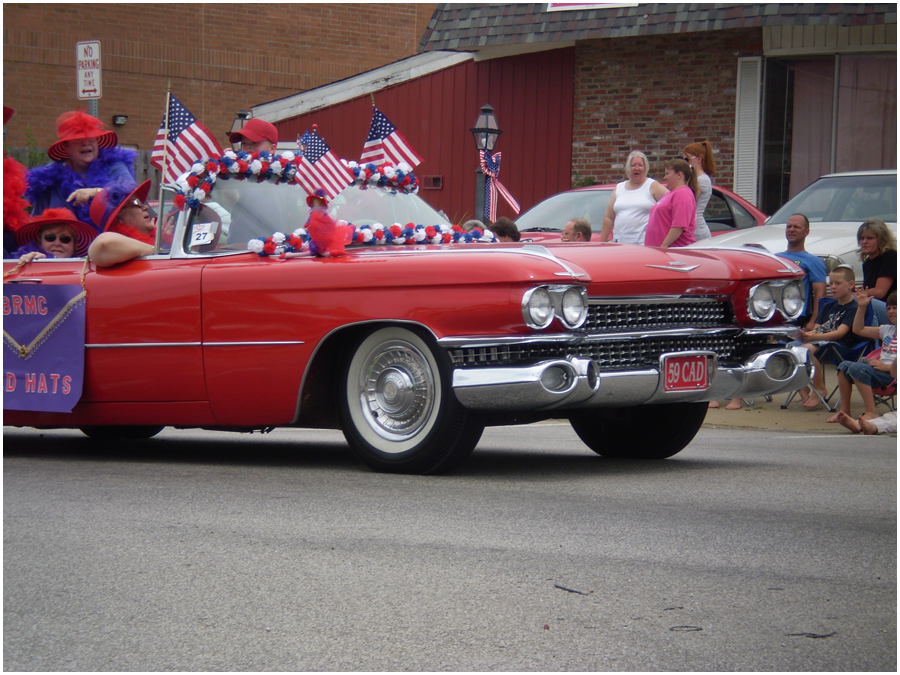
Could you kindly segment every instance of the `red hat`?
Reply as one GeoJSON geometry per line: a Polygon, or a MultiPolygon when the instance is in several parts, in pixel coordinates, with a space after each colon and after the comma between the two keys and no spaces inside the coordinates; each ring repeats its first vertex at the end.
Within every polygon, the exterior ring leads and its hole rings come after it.
{"type": "Polygon", "coordinates": [[[48,149],[48,154],[51,159],[58,161],[70,159],[66,145],[68,141],[87,138],[97,138],[99,147],[104,148],[114,147],[119,142],[116,133],[112,131],[104,130],[105,124],[81,110],[63,113],[56,120],[57,133],[59,140],[48,149]]]}
{"type": "Polygon", "coordinates": [[[4,105],[3,108],[3,125],[5,126],[14,113],[13,109],[9,107],[4,105]]]}
{"type": "Polygon", "coordinates": [[[145,202],[149,194],[151,184],[151,180],[146,180],[140,185],[135,187],[129,193],[128,189],[135,184],[131,183],[126,187],[121,184],[113,184],[103,189],[92,199],[90,207],[90,218],[104,232],[108,231],[112,225],[116,223],[120,211],[135,199],[145,202]]]}
{"type": "Polygon", "coordinates": [[[252,118],[245,123],[241,130],[235,132],[230,135],[229,139],[231,143],[239,143],[244,139],[254,143],[266,140],[276,145],[278,142],[278,133],[276,127],[270,123],[258,118],[252,118]]]}
{"type": "Polygon", "coordinates": [[[323,201],[325,207],[327,207],[329,202],[327,195],[324,189],[318,188],[311,194],[307,196],[306,201],[308,206],[312,208],[312,201],[317,198],[323,201]]]}
{"type": "Polygon", "coordinates": [[[15,233],[16,241],[19,246],[23,246],[30,242],[37,240],[42,229],[52,225],[65,225],[71,228],[75,234],[76,245],[75,250],[77,258],[86,256],[89,245],[98,234],[97,230],[90,225],[77,220],[73,212],[63,207],[47,209],[38,217],[19,228],[15,233]]]}

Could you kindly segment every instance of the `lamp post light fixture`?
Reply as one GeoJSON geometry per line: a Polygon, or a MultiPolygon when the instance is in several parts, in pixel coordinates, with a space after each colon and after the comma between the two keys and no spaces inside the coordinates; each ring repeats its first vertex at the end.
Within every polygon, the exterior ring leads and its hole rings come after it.
{"type": "MultiPolygon", "coordinates": [[[[483,105],[474,125],[470,130],[476,143],[476,147],[479,152],[483,150],[489,153],[492,152],[502,131],[498,126],[497,119],[493,112],[493,108],[488,104],[483,105]]],[[[484,217],[485,199],[485,177],[481,169],[480,162],[476,172],[476,203],[475,218],[480,220],[484,217]]]]}
{"type": "MultiPolygon", "coordinates": [[[[242,109],[236,113],[236,117],[233,122],[230,130],[225,133],[230,138],[231,134],[238,132],[242,129],[244,125],[251,115],[252,114],[242,109]]],[[[236,152],[241,150],[241,142],[231,143],[233,150],[236,152]]]]}

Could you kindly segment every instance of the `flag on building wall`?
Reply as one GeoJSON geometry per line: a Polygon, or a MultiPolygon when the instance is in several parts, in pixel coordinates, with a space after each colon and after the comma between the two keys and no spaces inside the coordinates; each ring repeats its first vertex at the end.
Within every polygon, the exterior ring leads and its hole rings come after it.
{"type": "Polygon", "coordinates": [[[217,157],[223,154],[222,148],[209,132],[174,95],[169,94],[168,114],[164,116],[151,155],[151,164],[162,171],[164,181],[173,182],[180,176],[190,169],[195,162],[210,157],[217,157]]]}
{"type": "Polygon", "coordinates": [[[422,159],[400,133],[384,115],[375,107],[368,136],[361,157],[360,164],[369,163],[381,164],[387,162],[395,164],[405,162],[414,167],[421,163],[422,159]]]}
{"type": "Polygon", "coordinates": [[[296,180],[311,194],[316,189],[324,189],[330,201],[345,188],[354,181],[355,177],[349,168],[344,165],[331,151],[329,147],[317,132],[317,126],[313,124],[313,131],[304,133],[299,143],[302,154],[302,158],[298,168],[296,180]]]}

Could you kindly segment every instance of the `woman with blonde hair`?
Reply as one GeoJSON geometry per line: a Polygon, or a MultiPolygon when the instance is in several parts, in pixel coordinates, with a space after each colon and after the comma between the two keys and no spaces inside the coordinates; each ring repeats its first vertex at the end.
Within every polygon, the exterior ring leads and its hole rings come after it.
{"type": "Polygon", "coordinates": [[[625,175],[628,180],[618,183],[608,204],[603,221],[600,240],[604,242],[611,239],[618,243],[643,244],[649,217],[650,210],[668,191],[663,185],[648,176],[649,170],[649,163],[645,154],[636,150],[629,154],[625,163],[625,175]]]}
{"type": "Polygon", "coordinates": [[[877,299],[883,300],[892,292],[896,292],[897,288],[896,276],[897,272],[897,246],[896,239],[886,224],[879,218],[869,218],[862,223],[858,229],[857,236],[860,260],[863,264],[864,279],[863,284],[866,294],[877,299]]]}
{"type": "Polygon", "coordinates": [[[700,191],[697,197],[695,237],[697,241],[711,237],[711,232],[705,220],[704,213],[712,194],[712,185],[711,176],[715,174],[716,169],[712,145],[708,140],[698,143],[691,143],[683,149],[684,159],[690,166],[697,179],[700,191]]]}

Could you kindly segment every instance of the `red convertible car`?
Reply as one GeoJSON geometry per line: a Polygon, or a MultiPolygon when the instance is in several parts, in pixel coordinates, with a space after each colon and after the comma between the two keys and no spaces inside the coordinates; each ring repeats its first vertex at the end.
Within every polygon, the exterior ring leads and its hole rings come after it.
{"type": "MultiPolygon", "coordinates": [[[[354,453],[376,470],[424,474],[448,471],[473,451],[486,425],[527,423],[549,418],[568,419],[581,439],[600,456],[663,459],[682,450],[700,429],[710,400],[770,395],[807,385],[811,370],[806,350],[780,346],[803,305],[802,270],[763,251],[661,249],[611,244],[561,244],[433,243],[449,239],[442,217],[396,183],[351,185],[328,205],[335,218],[348,220],[346,255],[321,257],[306,254],[307,193],[290,178],[290,165],[276,176],[237,175],[208,164],[194,182],[182,184],[173,202],[181,206],[173,242],[155,254],[103,269],[84,259],[41,260],[16,269],[15,261],[4,262],[4,313],[7,378],[3,424],[41,428],[78,428],[94,438],[149,438],[165,426],[246,432],[288,426],[342,429],[354,453]],[[8,336],[16,311],[40,311],[43,293],[66,285],[84,304],[83,346],[75,340],[75,353],[84,355],[82,391],[69,412],[24,409],[11,398],[10,364],[28,355],[30,336],[8,336]]],[[[44,379],[26,372],[33,390],[44,379]]]]}

